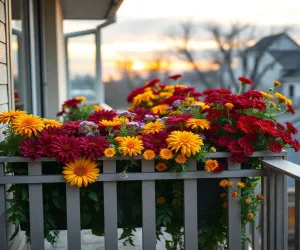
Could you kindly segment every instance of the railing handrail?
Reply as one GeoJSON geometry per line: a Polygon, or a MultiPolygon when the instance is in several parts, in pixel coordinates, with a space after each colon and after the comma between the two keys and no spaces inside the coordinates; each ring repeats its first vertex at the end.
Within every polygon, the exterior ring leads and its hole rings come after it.
{"type": "Polygon", "coordinates": [[[262,160],[263,165],[269,169],[273,170],[273,171],[281,173],[290,177],[296,180],[300,180],[300,166],[287,160],[281,159],[277,159],[273,158],[275,159],[270,159],[262,160]]]}
{"type": "MultiPolygon", "coordinates": [[[[24,162],[34,162],[29,157],[15,156],[0,156],[0,163],[8,163],[13,162],[11,163],[24,162]]],[[[253,153],[252,157],[275,157],[286,156],[287,152],[285,151],[280,152],[282,153],[277,153],[275,154],[269,151],[258,151],[253,153]]],[[[143,160],[142,156],[129,157],[123,156],[119,156],[110,158],[104,157],[97,159],[99,160],[112,161],[118,160],[116,161],[125,160],[133,160],[131,159],[139,160],[143,160]]],[[[231,153],[229,152],[218,152],[214,153],[211,153],[207,154],[206,158],[229,158],[229,157],[231,153]]],[[[36,162],[50,162],[57,161],[53,158],[42,157],[34,160],[36,162]]]]}

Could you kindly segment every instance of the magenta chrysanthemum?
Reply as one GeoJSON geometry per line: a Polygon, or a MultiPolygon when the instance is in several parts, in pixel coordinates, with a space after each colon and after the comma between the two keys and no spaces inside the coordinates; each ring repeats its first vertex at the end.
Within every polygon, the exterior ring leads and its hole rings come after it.
{"type": "Polygon", "coordinates": [[[90,136],[82,138],[82,148],[84,155],[90,158],[95,159],[102,157],[104,154],[104,150],[109,147],[109,143],[107,139],[103,137],[97,136],[90,136]]]}

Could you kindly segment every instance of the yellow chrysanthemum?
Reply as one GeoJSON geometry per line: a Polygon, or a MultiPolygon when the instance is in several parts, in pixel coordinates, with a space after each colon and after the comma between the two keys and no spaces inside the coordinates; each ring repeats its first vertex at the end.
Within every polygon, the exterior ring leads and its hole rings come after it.
{"type": "Polygon", "coordinates": [[[292,104],[292,100],[289,99],[283,95],[277,92],[274,94],[279,100],[279,102],[285,102],[286,104],[290,104],[291,105],[292,104]]]}
{"type": "Polygon", "coordinates": [[[167,169],[167,167],[165,163],[160,162],[156,165],[155,169],[160,172],[161,172],[167,169]]]}
{"type": "Polygon", "coordinates": [[[156,114],[160,115],[164,115],[169,113],[168,107],[170,106],[166,104],[160,104],[162,105],[158,105],[152,108],[151,110],[154,114],[158,115],[156,114]]]}
{"type": "Polygon", "coordinates": [[[30,115],[26,114],[24,114],[15,118],[12,122],[12,128],[14,131],[14,132],[19,134],[23,136],[27,136],[32,137],[30,136],[35,136],[39,133],[38,132],[42,131],[45,126],[42,120],[37,116],[30,115]]]}
{"type": "Polygon", "coordinates": [[[164,87],[164,91],[167,91],[174,92],[175,88],[175,86],[173,85],[168,85],[164,87]]]}
{"type": "Polygon", "coordinates": [[[42,120],[46,128],[51,127],[61,127],[62,125],[62,123],[56,120],[50,119],[43,118],[45,119],[42,120]]]}
{"type": "Polygon", "coordinates": [[[128,136],[127,137],[123,137],[125,138],[120,142],[119,151],[125,156],[127,155],[132,156],[136,156],[142,153],[140,152],[144,149],[142,140],[140,140],[134,137],[128,136]]]}
{"type": "Polygon", "coordinates": [[[151,90],[149,91],[147,91],[141,94],[139,94],[133,98],[133,104],[134,106],[138,106],[143,102],[148,102],[156,98],[155,97],[155,96],[151,90]]]}
{"type": "Polygon", "coordinates": [[[273,98],[273,95],[267,93],[263,91],[260,91],[260,92],[264,97],[265,98],[273,98]]]}
{"type": "Polygon", "coordinates": [[[108,148],[104,150],[104,155],[107,157],[112,158],[116,153],[115,149],[113,148],[108,148]]]}
{"type": "Polygon", "coordinates": [[[170,92],[161,92],[160,94],[159,92],[159,96],[158,94],[159,98],[167,98],[172,96],[174,94],[170,92]]]}
{"type": "Polygon", "coordinates": [[[64,179],[72,185],[76,185],[81,188],[83,184],[86,188],[87,184],[95,182],[98,177],[100,172],[99,168],[97,168],[97,163],[90,159],[90,158],[83,157],[70,162],[65,164],[64,170],[62,172],[64,176],[64,179]]]}
{"type": "Polygon", "coordinates": [[[275,102],[271,101],[269,101],[270,106],[275,107],[277,106],[275,102]]]}
{"type": "Polygon", "coordinates": [[[184,164],[187,160],[187,158],[183,155],[178,155],[175,159],[175,161],[179,164],[184,164]]]}
{"type": "Polygon", "coordinates": [[[173,155],[172,151],[170,149],[164,148],[160,150],[160,155],[159,153],[161,159],[167,160],[172,159],[173,155]]]}
{"type": "Polygon", "coordinates": [[[82,101],[86,100],[86,97],[84,96],[79,96],[74,98],[78,101],[82,101]]]}
{"type": "Polygon", "coordinates": [[[151,122],[146,124],[143,129],[142,132],[144,134],[152,134],[157,133],[161,131],[165,128],[165,125],[163,123],[159,121],[154,121],[156,122],[151,122]]]}
{"type": "Polygon", "coordinates": [[[116,142],[120,143],[120,142],[124,140],[124,137],[118,136],[116,137],[115,138],[116,142]]]}
{"type": "Polygon", "coordinates": [[[26,112],[24,111],[14,110],[10,110],[12,111],[4,112],[0,113],[0,124],[4,124],[12,122],[12,120],[13,120],[17,117],[21,115],[26,114],[26,112]]]}
{"type": "Polygon", "coordinates": [[[201,119],[192,118],[188,119],[185,123],[186,127],[191,127],[193,129],[201,128],[202,129],[209,129],[210,127],[210,122],[208,120],[204,119],[201,119]]]}
{"type": "Polygon", "coordinates": [[[93,108],[94,111],[99,111],[103,109],[102,107],[98,105],[94,105],[93,108]]]}
{"type": "Polygon", "coordinates": [[[113,121],[116,121],[120,123],[121,124],[126,123],[130,122],[129,121],[127,117],[115,117],[114,116],[113,121]]]}
{"type": "Polygon", "coordinates": [[[144,159],[149,160],[151,160],[155,158],[155,152],[152,150],[146,150],[143,154],[144,159]]]}
{"type": "Polygon", "coordinates": [[[205,170],[209,172],[213,171],[218,168],[218,161],[216,160],[212,160],[210,159],[206,161],[205,166],[205,170]]]}
{"type": "Polygon", "coordinates": [[[209,109],[211,107],[203,102],[199,101],[195,101],[194,104],[196,105],[200,105],[203,110],[205,109],[209,109]]]}
{"type": "Polygon", "coordinates": [[[112,121],[105,120],[101,120],[100,123],[102,125],[106,127],[113,127],[117,126],[121,124],[120,121],[116,120],[112,121]]]}
{"type": "Polygon", "coordinates": [[[197,153],[201,150],[201,145],[203,145],[203,141],[201,137],[198,135],[191,132],[183,131],[173,131],[167,138],[166,140],[168,144],[168,147],[172,149],[170,150],[175,150],[176,154],[179,150],[183,156],[184,155],[187,157],[191,157],[189,156],[194,155],[197,153]]]}

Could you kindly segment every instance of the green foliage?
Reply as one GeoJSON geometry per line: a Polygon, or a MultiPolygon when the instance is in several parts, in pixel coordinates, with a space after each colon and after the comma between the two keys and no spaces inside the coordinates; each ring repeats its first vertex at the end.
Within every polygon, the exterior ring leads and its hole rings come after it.
{"type": "Polygon", "coordinates": [[[15,156],[19,154],[19,143],[23,141],[24,139],[24,137],[13,132],[9,125],[8,127],[7,125],[6,131],[6,135],[3,141],[0,141],[0,155],[5,156],[15,156]]]}

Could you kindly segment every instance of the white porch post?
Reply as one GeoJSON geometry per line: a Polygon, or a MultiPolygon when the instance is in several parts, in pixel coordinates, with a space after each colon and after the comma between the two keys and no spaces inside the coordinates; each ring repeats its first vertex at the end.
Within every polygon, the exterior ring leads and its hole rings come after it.
{"type": "Polygon", "coordinates": [[[63,21],[64,17],[60,0],[44,0],[44,7],[45,25],[44,29],[45,35],[45,52],[47,60],[46,61],[45,69],[47,77],[47,81],[45,85],[45,102],[45,117],[55,118],[56,114],[60,109],[62,104],[67,98],[67,91],[65,54],[65,50],[63,28],[63,21]]]}

